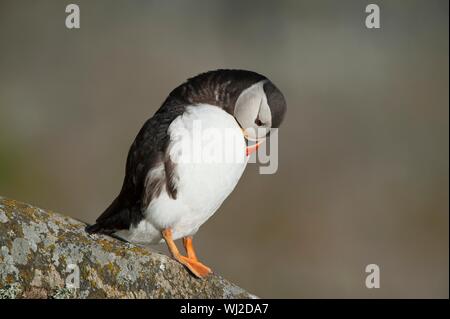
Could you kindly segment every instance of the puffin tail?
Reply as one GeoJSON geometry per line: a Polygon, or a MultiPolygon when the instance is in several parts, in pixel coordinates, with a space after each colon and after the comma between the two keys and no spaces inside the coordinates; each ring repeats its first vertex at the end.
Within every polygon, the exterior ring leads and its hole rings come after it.
{"type": "Polygon", "coordinates": [[[85,231],[90,234],[95,233],[100,233],[110,235],[119,230],[124,229],[129,227],[129,209],[123,207],[122,202],[119,195],[104,212],[97,219],[95,224],[86,226],[85,231]]]}
{"type": "Polygon", "coordinates": [[[97,223],[96,223],[92,225],[88,225],[85,227],[85,231],[90,234],[97,233],[101,231],[102,229],[102,227],[97,223]]]}

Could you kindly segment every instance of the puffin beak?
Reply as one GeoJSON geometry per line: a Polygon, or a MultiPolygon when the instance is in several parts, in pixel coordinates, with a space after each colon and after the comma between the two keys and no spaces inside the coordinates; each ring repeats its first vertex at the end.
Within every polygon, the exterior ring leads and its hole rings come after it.
{"type": "Polygon", "coordinates": [[[247,146],[246,149],[246,156],[250,156],[252,153],[256,152],[261,144],[264,143],[265,140],[261,140],[263,141],[260,141],[250,146],[247,146]]]}
{"type": "MultiPolygon", "coordinates": [[[[246,156],[250,156],[252,153],[256,152],[261,144],[265,142],[265,139],[258,141],[256,141],[254,145],[248,146],[246,148],[246,156]]],[[[243,129],[242,129],[244,136],[247,141],[254,141],[251,139],[249,139],[247,132],[243,129]]]]}

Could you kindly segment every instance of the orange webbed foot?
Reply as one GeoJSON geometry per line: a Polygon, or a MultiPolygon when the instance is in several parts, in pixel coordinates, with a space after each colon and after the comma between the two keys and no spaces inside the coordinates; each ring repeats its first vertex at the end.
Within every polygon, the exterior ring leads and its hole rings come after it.
{"type": "Polygon", "coordinates": [[[210,268],[200,262],[189,258],[184,256],[180,256],[177,260],[188,268],[196,277],[201,278],[205,277],[211,273],[212,272],[210,268]]]}
{"type": "Polygon", "coordinates": [[[210,268],[199,262],[195,253],[192,242],[192,237],[190,236],[183,238],[183,244],[185,248],[187,253],[187,257],[180,254],[179,250],[174,242],[172,237],[172,233],[171,229],[165,229],[162,234],[173,257],[191,271],[196,277],[201,278],[205,277],[212,272],[210,268]]]}

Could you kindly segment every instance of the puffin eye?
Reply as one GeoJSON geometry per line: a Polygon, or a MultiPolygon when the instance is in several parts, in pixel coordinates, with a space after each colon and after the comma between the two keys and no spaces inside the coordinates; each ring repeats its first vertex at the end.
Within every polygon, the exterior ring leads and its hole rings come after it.
{"type": "Polygon", "coordinates": [[[255,119],[255,123],[257,126],[261,126],[263,124],[259,118],[257,118],[255,119]]]}

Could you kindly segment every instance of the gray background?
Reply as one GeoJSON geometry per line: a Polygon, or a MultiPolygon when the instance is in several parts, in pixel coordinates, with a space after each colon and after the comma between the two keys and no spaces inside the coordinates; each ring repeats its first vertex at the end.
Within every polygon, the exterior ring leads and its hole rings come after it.
{"type": "Polygon", "coordinates": [[[280,131],[280,168],[276,175],[259,175],[256,165],[249,166],[235,191],[218,212],[196,235],[199,257],[220,274],[261,297],[321,298],[340,297],[448,297],[448,166],[448,101],[448,1],[375,1],[381,8],[381,30],[365,29],[365,1],[239,1],[77,1],[81,8],[81,30],[67,30],[64,25],[66,1],[0,1],[0,194],[55,210],[92,223],[120,190],[128,148],[144,121],[154,113],[171,89],[192,75],[215,68],[245,68],[265,74],[283,91],[288,102],[288,116],[280,131]],[[369,290],[365,286],[365,265],[377,263],[381,269],[381,288],[369,290]]]}

